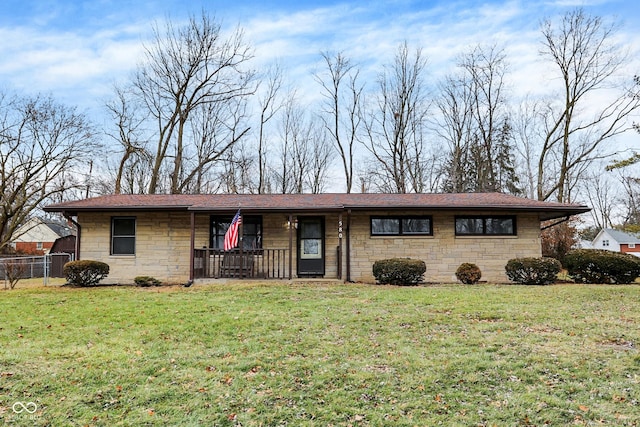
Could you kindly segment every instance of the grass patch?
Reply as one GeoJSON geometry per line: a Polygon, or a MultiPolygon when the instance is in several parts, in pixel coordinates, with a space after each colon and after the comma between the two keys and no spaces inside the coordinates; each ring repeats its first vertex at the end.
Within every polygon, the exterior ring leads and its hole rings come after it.
{"type": "Polygon", "coordinates": [[[608,286],[559,285],[542,287],[477,285],[473,286],[394,287],[350,285],[291,285],[257,284],[158,288],[115,287],[18,289],[0,293],[0,349],[0,420],[19,425],[214,425],[218,426],[437,425],[637,425],[640,408],[640,329],[640,285],[608,286]],[[14,413],[15,402],[36,403],[35,414],[14,413]]]}

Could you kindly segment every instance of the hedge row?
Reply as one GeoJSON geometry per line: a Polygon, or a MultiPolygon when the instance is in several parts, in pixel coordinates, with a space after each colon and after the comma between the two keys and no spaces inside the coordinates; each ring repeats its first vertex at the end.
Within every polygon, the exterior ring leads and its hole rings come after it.
{"type": "MultiPolygon", "coordinates": [[[[640,275],[640,258],[627,254],[603,250],[584,249],[571,251],[565,256],[565,266],[568,276],[577,283],[610,284],[624,284],[633,283],[640,275]]],[[[528,257],[526,258],[515,258],[508,261],[505,267],[506,276],[514,283],[529,285],[546,285],[556,282],[558,274],[563,267],[557,259],[546,257],[528,257]]],[[[375,261],[373,268],[373,274],[378,283],[400,285],[414,285],[423,281],[423,276],[426,271],[426,265],[423,261],[406,258],[394,258],[385,260],[375,261]]],[[[460,282],[467,284],[475,284],[481,279],[481,272],[477,265],[470,263],[462,263],[454,273],[460,282]]]]}

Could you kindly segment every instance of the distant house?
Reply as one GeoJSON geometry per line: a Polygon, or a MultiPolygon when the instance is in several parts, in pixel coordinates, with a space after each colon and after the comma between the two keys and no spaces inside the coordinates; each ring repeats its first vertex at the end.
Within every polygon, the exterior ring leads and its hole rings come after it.
{"type": "Polygon", "coordinates": [[[72,228],[66,224],[61,222],[34,217],[18,228],[15,234],[17,236],[12,243],[13,248],[20,253],[36,255],[43,255],[49,253],[56,240],[60,238],[72,235],[74,232],[72,228]]]}
{"type": "Polygon", "coordinates": [[[619,252],[629,253],[640,257],[640,238],[632,234],[613,229],[606,228],[601,230],[596,236],[592,242],[592,247],[595,249],[601,249],[619,252]]]}
{"type": "Polygon", "coordinates": [[[589,211],[588,206],[538,201],[499,193],[467,193],[463,194],[293,194],[139,195],[111,195],[46,206],[45,211],[62,213],[68,218],[73,218],[78,228],[77,259],[94,259],[110,264],[110,274],[104,283],[132,283],[136,275],[152,276],[167,283],[178,283],[196,279],[249,278],[269,279],[322,278],[350,281],[373,282],[372,267],[376,260],[398,257],[409,257],[426,261],[426,282],[456,281],[455,271],[462,262],[476,263],[482,271],[484,281],[507,282],[504,267],[510,258],[541,256],[541,221],[564,218],[589,211]],[[238,210],[243,214],[239,232],[242,241],[237,249],[225,251],[223,243],[232,219],[238,210]]]}

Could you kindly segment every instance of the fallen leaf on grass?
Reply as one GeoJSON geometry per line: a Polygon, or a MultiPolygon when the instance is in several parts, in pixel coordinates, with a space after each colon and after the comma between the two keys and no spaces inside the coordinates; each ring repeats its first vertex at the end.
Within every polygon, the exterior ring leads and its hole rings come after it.
{"type": "Polygon", "coordinates": [[[580,410],[584,412],[588,412],[589,410],[589,408],[588,407],[584,405],[580,405],[579,408],[580,410]]]}

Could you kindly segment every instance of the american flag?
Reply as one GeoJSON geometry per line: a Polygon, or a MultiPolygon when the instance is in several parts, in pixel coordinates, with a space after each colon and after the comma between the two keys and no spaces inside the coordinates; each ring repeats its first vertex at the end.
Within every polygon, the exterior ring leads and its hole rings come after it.
{"type": "Polygon", "coordinates": [[[238,244],[239,226],[241,225],[242,221],[240,210],[238,210],[225,234],[224,239],[224,250],[227,251],[235,248],[238,244]]]}

